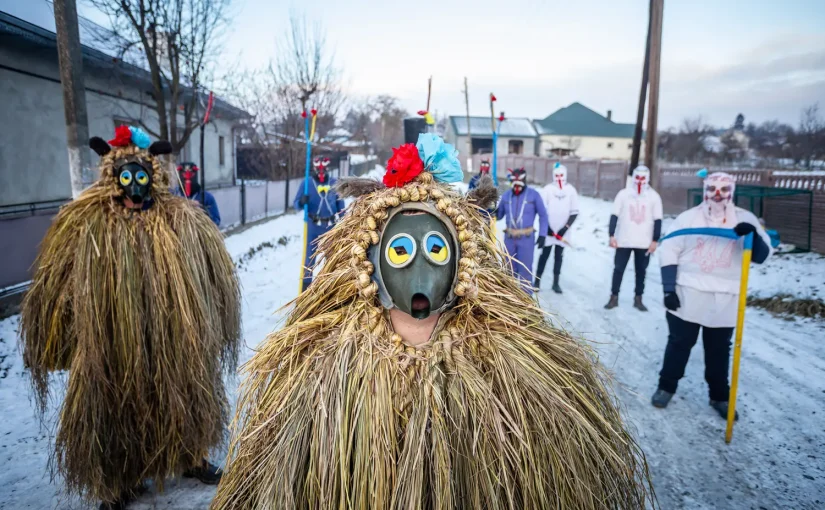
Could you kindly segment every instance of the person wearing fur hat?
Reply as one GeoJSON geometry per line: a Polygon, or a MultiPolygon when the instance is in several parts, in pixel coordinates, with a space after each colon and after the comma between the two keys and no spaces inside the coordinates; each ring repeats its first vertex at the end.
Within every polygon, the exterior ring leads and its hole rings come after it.
{"type": "Polygon", "coordinates": [[[303,210],[304,206],[308,204],[308,222],[307,235],[303,265],[304,269],[304,276],[302,282],[302,292],[312,283],[312,267],[316,257],[316,240],[325,233],[339,220],[345,209],[344,201],[340,199],[334,188],[336,179],[328,175],[327,171],[330,161],[329,157],[316,157],[313,161],[313,167],[308,187],[309,194],[304,193],[305,187],[303,181],[299,186],[293,205],[294,209],[303,210]]]}
{"type": "Polygon", "coordinates": [[[268,336],[246,368],[226,470],[213,503],[212,510],[286,508],[501,508],[540,509],[552,506],[583,510],[601,508],[638,509],[654,503],[644,456],[622,421],[602,370],[587,347],[562,330],[555,329],[511,272],[480,211],[497,200],[489,177],[465,197],[449,186],[463,178],[454,149],[433,134],[421,134],[417,143],[395,149],[382,183],[366,179],[341,179],[339,193],[356,198],[348,214],[318,242],[326,261],[314,284],[294,301],[284,328],[268,336]]]}
{"type": "Polygon", "coordinates": [[[22,341],[24,362],[30,370],[40,411],[45,413],[51,372],[69,370],[55,438],[54,465],[70,494],[101,501],[100,509],[123,508],[149,478],[162,491],[165,479],[183,475],[216,485],[221,471],[204,460],[209,451],[222,443],[229,410],[222,374],[235,368],[240,334],[240,295],[234,265],[224,246],[223,237],[204,211],[170,192],[169,175],[159,157],[172,151],[169,142],[154,142],[139,128],[118,126],[114,140],[90,139],[90,145],[100,156],[100,176],[98,181],[61,209],[43,240],[32,282],[22,306],[22,341]]]}
{"type": "Polygon", "coordinates": [[[663,209],[661,197],[650,185],[650,171],[645,165],[640,165],[634,169],[626,188],[620,190],[615,199],[609,226],[609,246],[615,249],[614,268],[609,302],[604,306],[607,310],[618,306],[618,296],[625,269],[632,254],[634,259],[635,272],[634,307],[641,311],[648,311],[642,300],[647,269],[651,255],[656,251],[661,232],[663,209]]]}
{"type": "Polygon", "coordinates": [[[551,252],[555,247],[552,290],[559,294],[563,293],[559,284],[564,246],[569,243],[569,229],[578,216],[578,195],[574,186],[567,182],[567,168],[558,162],[554,165],[553,174],[553,181],[545,186],[541,191],[548,217],[547,244],[542,251],[536,272],[534,286],[538,289],[541,283],[541,279],[551,252]]]}
{"type": "Polygon", "coordinates": [[[727,418],[729,393],[728,373],[731,341],[737,318],[743,244],[742,236],[753,234],[752,262],[762,264],[771,254],[770,239],[755,215],[746,210],[736,207],[734,203],[735,181],[732,175],[724,173],[713,173],[704,180],[704,196],[701,204],[680,214],[670,227],[671,232],[696,228],[710,228],[733,229],[739,240],[705,235],[688,235],[666,239],[659,252],[664,298],[669,333],[657,389],[652,398],[652,405],[665,409],[676,391],[679,380],[683,377],[688,358],[701,329],[704,349],[705,377],[709,390],[709,403],[723,418],[727,418]]]}
{"type": "Polygon", "coordinates": [[[526,170],[521,167],[510,171],[508,178],[512,188],[503,194],[496,213],[498,220],[505,219],[506,225],[504,233],[506,250],[511,260],[514,273],[522,280],[525,291],[532,296],[533,290],[533,280],[532,273],[535,248],[544,249],[548,222],[546,210],[541,196],[538,191],[528,186],[526,170]],[[535,229],[536,218],[539,224],[537,237],[535,229]]]}

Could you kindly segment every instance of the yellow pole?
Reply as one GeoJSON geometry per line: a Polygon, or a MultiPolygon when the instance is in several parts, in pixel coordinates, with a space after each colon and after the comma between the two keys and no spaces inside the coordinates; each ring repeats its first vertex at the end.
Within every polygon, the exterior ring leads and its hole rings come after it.
{"type": "Polygon", "coordinates": [[[740,282],[738,311],[735,334],[735,338],[730,390],[725,441],[730,444],[732,438],[733,428],[735,416],[735,411],[741,349],[745,311],[747,296],[747,287],[752,251],[749,247],[743,251],[742,262],[742,270],[740,282]]]}

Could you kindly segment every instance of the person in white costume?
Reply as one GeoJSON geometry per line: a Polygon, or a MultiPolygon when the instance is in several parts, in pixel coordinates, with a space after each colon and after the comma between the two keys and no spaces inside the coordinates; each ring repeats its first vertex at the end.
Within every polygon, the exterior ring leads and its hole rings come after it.
{"type": "Polygon", "coordinates": [[[552,250],[555,249],[555,253],[553,273],[553,292],[562,293],[559,283],[565,240],[569,242],[570,238],[569,230],[578,215],[578,195],[574,186],[567,183],[567,168],[558,162],[554,165],[553,174],[553,182],[546,185],[540,191],[548,216],[548,222],[547,243],[543,249],[539,259],[534,285],[538,290],[543,273],[552,250]]]}
{"type": "Polygon", "coordinates": [[[633,170],[631,179],[627,187],[619,191],[615,199],[609,226],[610,246],[616,249],[610,299],[605,308],[609,310],[618,306],[618,296],[624,272],[631,255],[634,255],[635,277],[635,290],[634,307],[642,311],[648,311],[642,301],[646,272],[650,256],[657,249],[663,215],[662,201],[658,193],[650,187],[650,170],[645,165],[639,165],[633,170]]]}
{"type": "MultiPolygon", "coordinates": [[[[737,319],[743,240],[701,235],[685,235],[665,240],[659,251],[669,334],[657,390],[650,401],[655,407],[665,408],[676,390],[679,379],[683,377],[691,349],[695,344],[702,328],[705,363],[705,378],[709,388],[710,404],[723,418],[727,417],[729,392],[728,375],[731,339],[737,319]]],[[[730,174],[714,173],[705,179],[703,203],[679,215],[670,227],[671,232],[689,228],[730,228],[740,237],[753,233],[752,262],[763,263],[771,253],[770,239],[755,215],[734,205],[735,180],[730,174]]]]}

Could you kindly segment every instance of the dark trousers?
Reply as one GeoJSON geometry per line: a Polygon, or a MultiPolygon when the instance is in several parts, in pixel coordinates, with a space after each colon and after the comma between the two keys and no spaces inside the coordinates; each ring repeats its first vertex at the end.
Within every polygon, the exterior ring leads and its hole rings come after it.
{"type": "Polygon", "coordinates": [[[692,347],[696,344],[701,327],[702,332],[705,362],[705,379],[709,387],[709,399],[719,401],[728,401],[729,395],[728,374],[731,340],[734,328],[710,328],[686,321],[669,313],[665,313],[669,329],[668,342],[665,351],[663,364],[660,375],[658,388],[672,393],[676,392],[679,379],[683,377],[692,347]]]}
{"type": "Polygon", "coordinates": [[[649,261],[649,256],[647,256],[647,250],[642,248],[616,248],[611,293],[613,295],[618,295],[622,283],[623,275],[632,252],[634,256],[635,274],[635,295],[639,296],[643,295],[646,271],[649,261]]]}
{"type": "Polygon", "coordinates": [[[538,266],[536,272],[536,278],[541,279],[552,250],[555,249],[555,253],[553,273],[556,279],[560,273],[562,264],[563,254],[564,247],[559,245],[551,245],[544,248],[543,249],[539,259],[538,266]]]}

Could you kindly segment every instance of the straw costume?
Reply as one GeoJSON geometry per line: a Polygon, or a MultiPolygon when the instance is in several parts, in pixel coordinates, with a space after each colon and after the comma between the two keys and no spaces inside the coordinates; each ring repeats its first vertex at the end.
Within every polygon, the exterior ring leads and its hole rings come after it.
{"type": "Polygon", "coordinates": [[[201,208],[169,192],[169,178],[158,156],[172,151],[168,142],[151,142],[140,129],[119,126],[116,138],[108,143],[95,136],[89,144],[100,156],[100,179],[59,212],[43,241],[31,287],[22,306],[22,339],[25,364],[30,368],[40,410],[45,411],[51,371],[69,370],[66,396],[61,406],[52,462],[71,493],[113,504],[127,500],[146,478],[162,488],[165,478],[201,469],[208,451],[222,442],[229,411],[221,372],[235,367],[240,333],[239,288],[232,260],[226,252],[221,234],[201,208]]]}
{"type": "Polygon", "coordinates": [[[592,352],[562,331],[552,328],[534,301],[524,292],[492,238],[480,211],[495,203],[496,193],[489,177],[464,198],[451,189],[454,149],[433,135],[421,134],[417,149],[411,143],[393,151],[383,183],[362,179],[342,179],[338,193],[357,197],[347,216],[318,242],[326,261],[316,282],[297,298],[284,328],[270,335],[244,370],[246,374],[227,466],[212,509],[438,509],[641,508],[652,499],[644,456],[624,427],[592,352]],[[429,342],[417,348],[406,345],[388,317],[390,307],[417,318],[441,312],[429,342]]]}

